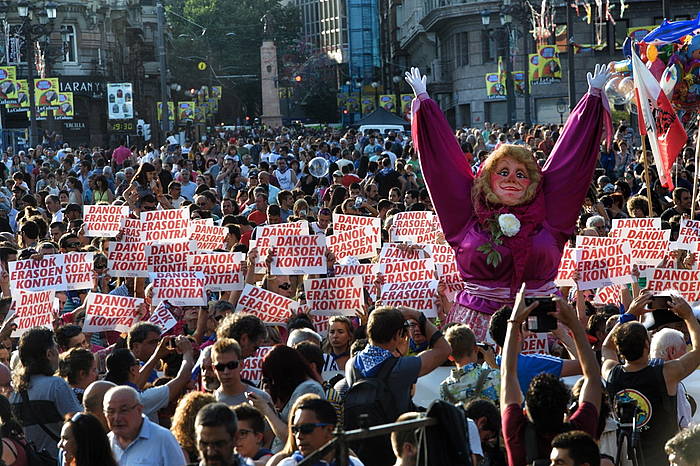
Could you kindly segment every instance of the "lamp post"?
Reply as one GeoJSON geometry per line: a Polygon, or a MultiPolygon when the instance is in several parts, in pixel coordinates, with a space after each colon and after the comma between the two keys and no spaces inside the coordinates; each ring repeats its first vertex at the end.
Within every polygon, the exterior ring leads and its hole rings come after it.
{"type": "Polygon", "coordinates": [[[32,147],[38,143],[38,127],[36,117],[35,94],[34,77],[35,79],[35,69],[34,42],[43,36],[50,34],[53,27],[52,21],[57,18],[57,4],[51,0],[44,2],[44,11],[49,21],[45,24],[32,24],[33,12],[39,13],[41,10],[38,6],[31,4],[26,0],[20,0],[17,5],[17,12],[22,21],[20,32],[24,42],[27,67],[27,79],[29,103],[30,121],[29,145],[32,147]]]}
{"type": "Polygon", "coordinates": [[[512,75],[512,63],[510,55],[510,43],[512,31],[511,27],[512,17],[508,8],[510,4],[510,0],[503,0],[503,5],[506,7],[501,10],[499,14],[501,26],[493,31],[489,30],[491,12],[488,10],[481,11],[481,18],[484,29],[490,38],[492,38],[498,42],[501,51],[500,55],[504,57],[505,65],[506,104],[507,108],[507,125],[511,127],[516,118],[515,111],[515,106],[514,85],[512,75]]]}
{"type": "Polygon", "coordinates": [[[380,83],[376,81],[371,82],[371,86],[374,90],[374,106],[375,111],[379,106],[378,95],[378,88],[380,85],[380,83]]]}
{"type": "Polygon", "coordinates": [[[392,77],[392,82],[394,83],[395,89],[396,108],[395,109],[397,115],[401,115],[402,107],[400,96],[400,89],[402,78],[399,74],[392,77]]]}
{"type": "Polygon", "coordinates": [[[560,125],[563,125],[563,116],[567,109],[568,104],[567,103],[563,98],[561,98],[557,101],[556,105],[557,107],[557,111],[560,115],[560,125]]]}

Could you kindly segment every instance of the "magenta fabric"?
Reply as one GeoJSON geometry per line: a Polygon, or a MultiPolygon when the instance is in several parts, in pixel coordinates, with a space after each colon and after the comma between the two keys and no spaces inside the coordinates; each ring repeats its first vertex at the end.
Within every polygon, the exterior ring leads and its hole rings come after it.
{"type": "MultiPolygon", "coordinates": [[[[486,255],[475,249],[490,240],[490,233],[481,227],[474,209],[471,194],[474,176],[453,132],[438,105],[426,95],[421,95],[413,104],[412,138],[419,155],[424,178],[447,241],[455,250],[458,271],[465,281],[491,287],[511,287],[514,280],[514,263],[511,251],[506,244],[496,247],[503,259],[497,268],[486,264],[486,255]]],[[[610,116],[598,90],[593,90],[583,97],[572,112],[543,170],[542,189],[544,200],[544,221],[533,228],[528,242],[530,250],[521,275],[528,289],[540,288],[555,279],[564,244],[574,231],[580,209],[588,189],[599,153],[604,124],[607,134],[611,134],[610,116]]],[[[504,304],[476,296],[465,290],[456,297],[458,304],[490,315],[504,304]]]]}

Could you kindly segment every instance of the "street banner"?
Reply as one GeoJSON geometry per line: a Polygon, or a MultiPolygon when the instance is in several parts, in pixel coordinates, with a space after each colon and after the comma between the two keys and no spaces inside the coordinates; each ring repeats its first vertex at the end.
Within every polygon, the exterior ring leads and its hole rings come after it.
{"type": "Polygon", "coordinates": [[[6,109],[8,113],[16,113],[25,112],[29,110],[29,100],[28,87],[27,80],[20,80],[15,81],[16,86],[17,90],[17,104],[7,104],[6,109]]]}
{"type": "Polygon", "coordinates": [[[276,249],[270,267],[270,273],[274,275],[293,275],[316,274],[326,274],[327,272],[325,237],[321,235],[291,235],[287,236],[278,236],[272,237],[271,244],[276,249]]]}
{"type": "Polygon", "coordinates": [[[196,242],[185,240],[181,241],[147,244],[145,247],[145,253],[147,265],[147,269],[149,273],[167,272],[183,272],[187,271],[187,257],[196,252],[196,242]]]}
{"type": "Polygon", "coordinates": [[[417,248],[409,248],[401,243],[385,243],[382,247],[379,257],[379,262],[382,263],[424,259],[429,257],[429,253],[424,249],[419,247],[417,248]]]}
{"type": "MultiPolygon", "coordinates": [[[[190,219],[189,224],[189,233],[188,237],[190,241],[196,241],[196,249],[200,251],[211,251],[223,248],[225,244],[225,240],[228,233],[228,228],[219,226],[209,225],[205,222],[196,222],[190,219]]],[[[205,219],[209,221],[213,219],[205,219]]]]}
{"type": "Polygon", "coordinates": [[[185,240],[189,238],[189,213],[188,209],[167,209],[165,210],[158,210],[141,212],[142,231],[141,232],[141,240],[149,244],[158,241],[172,241],[185,240]]]}
{"type": "Polygon", "coordinates": [[[113,277],[144,277],[148,276],[148,267],[145,252],[146,244],[142,242],[118,242],[110,241],[108,245],[108,255],[107,253],[109,275],[113,277]]]}
{"type": "Polygon", "coordinates": [[[401,282],[385,283],[381,289],[381,302],[382,306],[403,306],[423,312],[427,318],[437,317],[436,293],[438,281],[434,279],[420,280],[406,282],[401,282]]]}
{"type": "Polygon", "coordinates": [[[64,255],[64,269],[66,276],[66,285],[64,289],[69,290],[80,290],[91,289],[93,285],[94,252],[71,252],[64,255]]]}
{"type": "Polygon", "coordinates": [[[289,317],[298,310],[299,303],[293,300],[261,288],[246,284],[239,298],[236,310],[237,313],[243,312],[254,314],[264,322],[268,324],[280,324],[284,325],[289,317]]]}
{"type": "Polygon", "coordinates": [[[158,304],[149,317],[148,322],[158,326],[162,329],[160,333],[165,333],[175,326],[177,323],[177,321],[167,307],[164,302],[158,304]]]}
{"type": "Polygon", "coordinates": [[[540,84],[539,63],[539,53],[528,54],[529,59],[528,70],[528,77],[531,85],[540,84]]]}
{"type": "Polygon", "coordinates": [[[514,92],[516,96],[523,96],[525,92],[525,73],[522,71],[513,71],[512,74],[514,88],[514,92]]]}
{"type": "Polygon", "coordinates": [[[679,292],[688,302],[692,304],[700,301],[700,270],[673,269],[669,268],[655,268],[650,273],[647,280],[647,289],[655,294],[671,290],[679,292]]]}
{"type": "Polygon", "coordinates": [[[149,275],[153,288],[153,303],[156,304],[165,301],[174,306],[205,306],[207,303],[207,297],[205,289],[205,278],[203,273],[199,272],[183,271],[185,272],[173,272],[151,273],[149,275]]]}
{"type": "Polygon", "coordinates": [[[273,346],[266,346],[264,347],[259,347],[256,351],[253,356],[246,358],[242,361],[240,372],[241,379],[252,382],[257,388],[262,380],[262,363],[266,355],[272,350],[273,346]]]}
{"type": "Polygon", "coordinates": [[[346,265],[334,264],[334,272],[335,276],[350,276],[357,275],[363,277],[363,285],[366,291],[373,297],[376,293],[374,282],[375,282],[379,268],[379,265],[375,263],[369,264],[360,264],[346,265]]]}
{"type": "Polygon", "coordinates": [[[486,90],[486,94],[488,99],[506,99],[506,88],[501,84],[500,80],[499,73],[486,73],[485,76],[486,90]]]}
{"type": "Polygon", "coordinates": [[[134,119],[133,102],[133,91],[131,83],[107,83],[108,119],[134,119]]]}
{"type": "Polygon", "coordinates": [[[363,291],[363,277],[359,276],[337,276],[337,277],[313,279],[304,280],[304,286],[306,301],[314,314],[319,315],[347,315],[354,316],[357,312],[362,310],[364,300],[363,291]]]}
{"type": "MultiPolygon", "coordinates": [[[[170,101],[167,102],[168,108],[168,118],[171,122],[175,120],[175,111],[174,102],[170,101]]],[[[159,101],[156,103],[157,111],[157,117],[158,121],[162,121],[162,103],[163,102],[159,101]]]]}
{"type": "Polygon", "coordinates": [[[32,292],[20,290],[17,294],[13,296],[16,319],[15,320],[16,327],[11,334],[11,338],[18,338],[29,329],[33,327],[41,327],[53,330],[53,323],[56,316],[53,306],[55,295],[55,290],[47,290],[32,292]]]}
{"type": "Polygon", "coordinates": [[[395,262],[379,263],[379,273],[382,274],[383,283],[387,283],[410,282],[422,280],[432,280],[437,278],[434,263],[430,257],[426,259],[408,260],[395,262]]]}
{"type": "Polygon", "coordinates": [[[222,97],[222,86],[212,86],[211,89],[212,97],[218,100],[220,100],[222,97]]]}
{"type": "Polygon", "coordinates": [[[402,94],[400,95],[401,101],[402,115],[406,116],[410,114],[411,110],[411,105],[413,98],[413,94],[402,94]]]}
{"type": "Polygon", "coordinates": [[[573,277],[576,271],[577,267],[574,255],[576,249],[572,248],[567,244],[564,248],[556,278],[554,280],[555,285],[561,287],[570,286],[574,286],[576,285],[573,277]]]}
{"type": "Polygon", "coordinates": [[[177,119],[182,122],[193,121],[195,116],[195,101],[182,101],[178,103],[178,115],[177,119]]]}
{"type": "Polygon", "coordinates": [[[388,95],[384,94],[379,96],[379,104],[381,108],[392,113],[395,113],[397,108],[396,101],[396,97],[393,93],[388,95]]]}
{"type": "MultiPolygon", "coordinates": [[[[341,111],[345,109],[348,96],[348,94],[344,92],[338,92],[336,95],[336,102],[337,108],[341,111]]],[[[293,97],[290,94],[289,97],[293,97]]]]}
{"type": "Polygon", "coordinates": [[[73,92],[59,92],[58,97],[58,108],[54,112],[54,119],[59,120],[72,120],[74,116],[74,97],[73,92]]]}
{"type": "Polygon", "coordinates": [[[598,288],[592,303],[596,304],[603,305],[609,304],[618,305],[622,302],[621,299],[621,285],[612,285],[606,287],[598,288]]]}
{"type": "Polygon", "coordinates": [[[580,291],[614,285],[627,284],[635,281],[632,272],[631,250],[628,242],[622,242],[613,246],[591,249],[577,249],[574,255],[576,261],[579,278],[577,286],[580,291]]]}
{"type": "Polygon", "coordinates": [[[362,227],[372,227],[375,229],[375,233],[379,233],[381,229],[381,218],[356,215],[340,214],[334,213],[332,227],[334,232],[346,231],[362,227]]]}
{"type": "Polygon", "coordinates": [[[361,108],[360,103],[360,94],[356,93],[352,93],[348,95],[346,103],[346,108],[349,113],[359,113],[361,108]]]}
{"type": "Polygon", "coordinates": [[[83,331],[88,333],[107,331],[128,332],[131,327],[137,320],[139,313],[139,306],[144,303],[144,299],[125,296],[121,296],[89,292],[85,300],[85,308],[86,312],[83,327],[83,331]]]}
{"type": "Polygon", "coordinates": [[[245,260],[245,254],[238,252],[220,252],[204,253],[198,252],[187,257],[187,266],[189,271],[196,272],[201,272],[205,278],[205,286],[208,291],[213,291],[218,292],[242,290],[244,286],[244,276],[242,272],[242,264],[245,260]]]}
{"type": "Polygon", "coordinates": [[[365,259],[374,257],[381,243],[381,238],[374,234],[373,227],[362,227],[345,231],[341,231],[326,237],[326,243],[328,248],[335,254],[336,260],[339,261],[347,257],[353,257],[356,259],[365,259]]]}
{"type": "Polygon", "coordinates": [[[30,259],[8,262],[8,269],[11,288],[17,290],[31,291],[54,290],[59,291],[66,290],[66,280],[63,254],[46,255],[41,260],[30,259]]]}
{"type": "Polygon", "coordinates": [[[539,74],[541,82],[548,83],[561,82],[562,70],[557,50],[555,45],[544,45],[538,47],[539,59],[539,74]]]}
{"type": "Polygon", "coordinates": [[[360,100],[362,112],[363,116],[373,112],[375,109],[375,97],[373,96],[362,96],[360,100]]]}
{"type": "Polygon", "coordinates": [[[41,112],[58,109],[59,103],[58,99],[59,89],[58,78],[39,78],[34,80],[34,91],[36,111],[41,112]]]}
{"type": "Polygon", "coordinates": [[[114,237],[118,235],[121,229],[122,219],[126,219],[129,215],[129,208],[127,205],[123,206],[111,205],[85,205],[83,208],[83,227],[85,236],[92,237],[114,237]]]}
{"type": "Polygon", "coordinates": [[[16,81],[17,81],[16,74],[16,67],[12,66],[4,66],[0,68],[0,104],[18,104],[18,91],[16,81]]]}
{"type": "Polygon", "coordinates": [[[409,211],[407,212],[400,212],[394,215],[392,224],[390,230],[390,241],[396,242],[401,241],[412,241],[416,236],[428,234],[435,229],[433,221],[433,213],[428,211],[409,211]]]}
{"type": "Polygon", "coordinates": [[[121,220],[121,227],[120,231],[121,235],[121,241],[128,242],[141,242],[142,221],[139,219],[126,218],[121,220]]]}

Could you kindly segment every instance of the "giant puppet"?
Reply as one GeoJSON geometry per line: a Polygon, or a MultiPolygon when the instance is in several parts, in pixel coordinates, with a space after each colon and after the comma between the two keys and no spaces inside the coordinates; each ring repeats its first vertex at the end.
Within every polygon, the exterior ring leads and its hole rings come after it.
{"type": "Polygon", "coordinates": [[[503,305],[512,305],[516,291],[523,281],[526,285],[526,296],[541,296],[556,293],[554,282],[565,243],[573,233],[582,203],[590,185],[599,152],[604,127],[609,139],[613,129],[607,102],[602,89],[610,74],[603,65],[597,65],[594,74],[588,73],[589,90],[571,113],[549,158],[541,170],[531,152],[522,146],[504,145],[495,150],[481,165],[475,177],[439,106],[427,95],[425,78],[416,67],[406,74],[406,80],[414,90],[412,136],[419,155],[425,180],[447,241],[455,250],[458,271],[465,282],[465,289],[458,294],[447,321],[467,323],[482,342],[486,337],[490,315],[503,305]]]}

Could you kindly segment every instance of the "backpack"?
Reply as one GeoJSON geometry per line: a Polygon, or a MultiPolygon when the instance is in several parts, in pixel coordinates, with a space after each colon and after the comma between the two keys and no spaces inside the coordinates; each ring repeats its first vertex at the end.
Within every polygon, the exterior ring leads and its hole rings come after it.
{"type": "MultiPolygon", "coordinates": [[[[56,466],[58,463],[57,458],[44,449],[39,451],[33,443],[25,439],[19,441],[25,451],[27,459],[27,464],[30,466],[56,466]]],[[[36,425],[53,440],[57,442],[61,439],[56,434],[47,428],[42,420],[36,418],[36,425]]],[[[26,390],[19,392],[24,404],[32,415],[37,416],[26,390]]]]}

